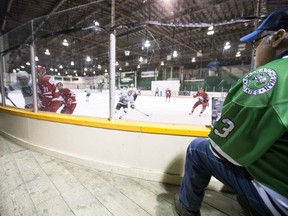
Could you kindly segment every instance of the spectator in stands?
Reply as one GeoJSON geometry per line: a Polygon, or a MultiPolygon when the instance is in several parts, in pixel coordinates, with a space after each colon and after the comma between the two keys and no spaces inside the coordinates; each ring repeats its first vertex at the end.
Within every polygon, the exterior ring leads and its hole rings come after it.
{"type": "Polygon", "coordinates": [[[212,175],[229,187],[236,193],[240,204],[248,210],[251,215],[271,216],[276,215],[288,215],[288,180],[287,176],[288,170],[288,96],[287,92],[288,68],[288,7],[276,11],[269,15],[255,31],[240,39],[243,42],[251,42],[257,47],[255,53],[256,69],[245,75],[230,89],[223,106],[220,119],[214,124],[208,139],[197,138],[192,141],[187,149],[185,165],[185,172],[180,189],[180,193],[175,196],[175,205],[177,213],[182,216],[200,215],[201,204],[205,194],[205,190],[212,175]]]}

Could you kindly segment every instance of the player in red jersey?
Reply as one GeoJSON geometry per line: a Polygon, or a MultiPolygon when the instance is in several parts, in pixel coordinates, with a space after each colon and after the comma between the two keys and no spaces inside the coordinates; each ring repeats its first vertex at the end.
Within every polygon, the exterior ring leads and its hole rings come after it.
{"type": "Polygon", "coordinates": [[[166,97],[166,101],[169,101],[170,102],[171,95],[171,91],[168,87],[165,91],[166,97]]]}
{"type": "Polygon", "coordinates": [[[208,95],[202,87],[201,87],[196,94],[197,95],[193,95],[193,98],[198,98],[198,101],[193,105],[191,113],[188,114],[191,115],[192,115],[196,108],[197,107],[200,105],[202,105],[202,109],[199,115],[200,117],[204,111],[209,104],[209,99],[208,95]]]}
{"type": "Polygon", "coordinates": [[[53,80],[52,80],[50,76],[46,75],[46,68],[42,66],[36,66],[36,71],[38,79],[37,85],[38,85],[39,108],[39,110],[43,111],[56,112],[61,107],[62,103],[57,92],[57,90],[53,80]]]}
{"type": "Polygon", "coordinates": [[[76,97],[75,93],[68,88],[64,88],[63,85],[63,83],[59,82],[56,85],[57,88],[59,92],[60,96],[61,100],[62,98],[62,104],[65,106],[61,109],[60,113],[69,114],[73,114],[74,111],[77,105],[76,98],[76,97]]]}

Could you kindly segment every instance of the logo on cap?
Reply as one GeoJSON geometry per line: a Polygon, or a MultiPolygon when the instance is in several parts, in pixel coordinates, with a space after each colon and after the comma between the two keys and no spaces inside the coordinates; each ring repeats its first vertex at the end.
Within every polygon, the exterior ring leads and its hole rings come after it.
{"type": "Polygon", "coordinates": [[[275,85],[277,80],[277,74],[273,69],[267,68],[262,68],[247,74],[243,79],[243,91],[248,94],[251,95],[259,95],[267,92],[272,89],[275,85]]]}

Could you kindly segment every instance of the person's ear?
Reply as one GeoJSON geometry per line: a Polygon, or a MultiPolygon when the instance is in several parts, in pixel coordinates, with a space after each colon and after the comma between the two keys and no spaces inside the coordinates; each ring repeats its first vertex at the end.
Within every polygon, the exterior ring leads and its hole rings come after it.
{"type": "Polygon", "coordinates": [[[286,31],[284,29],[280,29],[276,32],[277,33],[273,35],[272,40],[273,40],[272,42],[272,46],[276,48],[277,47],[278,47],[281,42],[285,39],[286,31]]]}

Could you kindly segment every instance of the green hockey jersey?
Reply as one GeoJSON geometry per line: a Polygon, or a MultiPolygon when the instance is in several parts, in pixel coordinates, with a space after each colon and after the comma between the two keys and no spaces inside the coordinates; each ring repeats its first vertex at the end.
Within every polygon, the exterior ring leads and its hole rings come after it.
{"type": "Polygon", "coordinates": [[[229,92],[223,106],[220,119],[214,124],[209,136],[210,143],[215,155],[224,158],[237,165],[244,166],[255,180],[287,198],[288,196],[288,180],[287,176],[288,170],[288,58],[282,58],[273,61],[243,76],[229,92]]]}

